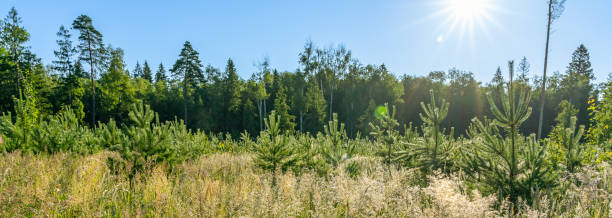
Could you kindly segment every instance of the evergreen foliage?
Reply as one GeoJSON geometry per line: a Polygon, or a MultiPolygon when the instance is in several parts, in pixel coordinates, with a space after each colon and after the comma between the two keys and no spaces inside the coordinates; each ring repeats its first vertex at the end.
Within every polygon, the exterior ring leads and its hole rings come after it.
{"type": "MultiPolygon", "coordinates": [[[[501,107],[496,104],[492,96],[488,95],[489,104],[495,116],[494,120],[474,118],[469,134],[473,141],[461,150],[465,161],[463,168],[468,176],[476,182],[485,186],[489,192],[495,192],[500,199],[508,197],[511,203],[516,205],[521,197],[524,200],[529,200],[534,190],[544,190],[553,186],[555,182],[550,170],[546,165],[545,154],[546,149],[545,145],[540,145],[535,139],[535,135],[524,137],[519,132],[519,127],[531,115],[531,108],[529,107],[530,95],[529,91],[523,89],[517,90],[513,81],[513,64],[512,60],[509,64],[509,73],[510,79],[500,97],[501,107]]],[[[510,208],[517,211],[519,208],[510,208]]]]}
{"type": "Polygon", "coordinates": [[[96,116],[96,105],[95,82],[96,74],[94,69],[103,69],[105,64],[106,53],[102,39],[102,34],[94,28],[91,18],[86,15],[81,15],[73,21],[72,28],[79,31],[79,43],[77,47],[79,51],[79,61],[83,61],[89,64],[90,68],[91,106],[91,112],[90,116],[91,122],[91,127],[95,126],[96,116]]]}
{"type": "Polygon", "coordinates": [[[154,82],[153,81],[152,72],[150,67],[149,66],[147,61],[145,61],[143,67],[142,72],[142,76],[140,77],[146,80],[150,83],[154,82]]]}
{"type": "Polygon", "coordinates": [[[256,162],[258,166],[265,170],[271,171],[274,173],[272,184],[276,186],[276,179],[278,171],[285,172],[295,165],[297,160],[293,148],[290,144],[289,139],[286,135],[281,134],[282,131],[280,127],[280,116],[276,115],[275,111],[272,111],[269,116],[265,120],[266,130],[261,133],[261,137],[259,137],[254,149],[256,156],[256,162]]]}

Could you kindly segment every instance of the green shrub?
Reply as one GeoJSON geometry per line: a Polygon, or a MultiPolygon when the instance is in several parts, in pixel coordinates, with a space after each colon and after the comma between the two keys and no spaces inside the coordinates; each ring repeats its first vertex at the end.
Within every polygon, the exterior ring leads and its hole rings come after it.
{"type": "Polygon", "coordinates": [[[388,112],[388,104],[385,104],[382,110],[377,110],[377,118],[373,123],[369,123],[371,130],[370,135],[374,137],[378,142],[384,144],[384,149],[382,149],[377,153],[385,158],[385,164],[386,162],[388,169],[393,159],[393,155],[395,151],[394,147],[398,144],[400,137],[399,130],[398,132],[397,128],[399,124],[395,118],[396,110],[394,106],[390,115],[388,112]]]}
{"type": "MultiPolygon", "coordinates": [[[[473,124],[469,130],[469,136],[473,139],[462,151],[464,163],[463,169],[471,180],[481,184],[488,193],[497,193],[500,201],[507,197],[514,206],[519,202],[519,198],[530,200],[534,190],[545,189],[554,186],[554,179],[545,161],[545,146],[539,144],[532,133],[528,138],[519,134],[519,126],[531,115],[531,109],[528,105],[530,100],[530,93],[523,89],[516,92],[513,82],[513,63],[510,61],[510,79],[506,89],[500,93],[501,108],[497,106],[492,96],[488,93],[488,100],[492,111],[495,116],[495,120],[484,119],[484,122],[474,117],[473,124]]],[[[511,207],[511,211],[517,209],[511,207]]]]}
{"type": "Polygon", "coordinates": [[[325,158],[326,162],[335,168],[336,167],[346,160],[350,159],[355,153],[355,144],[347,143],[347,139],[346,132],[344,129],[344,124],[339,123],[337,118],[337,114],[334,113],[331,121],[329,121],[327,125],[324,125],[324,129],[325,133],[324,139],[321,143],[322,147],[321,148],[322,153],[325,158]]]}
{"type": "Polygon", "coordinates": [[[441,122],[447,117],[449,104],[443,98],[439,108],[438,107],[433,90],[430,90],[431,99],[429,104],[425,105],[425,103],[421,102],[421,106],[425,115],[419,114],[423,122],[422,130],[423,132],[423,137],[417,138],[414,142],[410,143],[411,146],[407,149],[397,152],[397,160],[407,162],[413,159],[419,167],[425,171],[433,171],[439,169],[448,169],[451,165],[452,167],[451,154],[454,142],[452,137],[455,129],[451,128],[449,136],[444,134],[444,129],[440,129],[441,122]]]}
{"type": "Polygon", "coordinates": [[[289,142],[290,140],[288,136],[281,134],[279,123],[280,117],[276,115],[275,111],[272,111],[268,118],[265,119],[266,131],[263,131],[258,139],[256,146],[254,150],[256,157],[255,161],[258,166],[264,170],[273,172],[273,179],[272,184],[276,185],[276,179],[277,171],[281,171],[284,172],[296,165],[298,160],[293,148],[289,142]]]}
{"type": "Polygon", "coordinates": [[[573,173],[582,166],[583,161],[585,160],[586,154],[586,145],[581,143],[582,136],[584,132],[584,126],[579,126],[577,130],[576,125],[577,118],[574,116],[572,116],[569,122],[567,127],[561,125],[556,127],[551,134],[549,141],[553,144],[558,145],[559,152],[562,156],[561,161],[563,164],[564,169],[571,173],[573,173]]]}

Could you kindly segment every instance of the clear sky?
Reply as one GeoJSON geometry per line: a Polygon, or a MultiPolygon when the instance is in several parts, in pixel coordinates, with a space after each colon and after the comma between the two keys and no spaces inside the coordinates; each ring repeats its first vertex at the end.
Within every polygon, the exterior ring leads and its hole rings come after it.
{"type": "MultiPolygon", "coordinates": [[[[335,44],[344,44],[363,64],[386,64],[394,74],[426,75],[430,71],[456,68],[473,72],[478,80],[488,82],[499,65],[505,70],[507,61],[513,59],[517,61],[525,55],[531,63],[531,74],[541,74],[543,69],[547,0],[464,0],[469,2],[486,3],[475,8],[453,5],[452,0],[395,0],[377,1],[369,0],[253,1],[249,0],[203,1],[190,0],[164,1],[109,0],[101,1],[78,0],[64,1],[1,0],[0,9],[4,17],[11,6],[15,6],[31,36],[29,44],[34,52],[47,64],[51,63],[56,45],[56,32],[61,24],[69,26],[78,15],[87,14],[93,19],[94,25],[104,36],[104,42],[125,50],[125,59],[131,71],[137,61],[147,60],[155,71],[161,61],[168,68],[174,63],[185,40],[191,41],[205,65],[209,64],[222,69],[228,57],[233,59],[241,76],[247,79],[256,69],[254,64],[267,56],[276,69],[292,71],[298,67],[297,58],[306,40],[310,39],[317,45],[326,47],[335,44]],[[464,23],[475,22],[472,28],[464,23]]],[[[571,58],[571,53],[581,42],[589,49],[593,68],[598,82],[605,81],[612,69],[612,0],[567,0],[565,11],[552,29],[549,65],[549,72],[558,71],[564,72],[571,58]]]]}

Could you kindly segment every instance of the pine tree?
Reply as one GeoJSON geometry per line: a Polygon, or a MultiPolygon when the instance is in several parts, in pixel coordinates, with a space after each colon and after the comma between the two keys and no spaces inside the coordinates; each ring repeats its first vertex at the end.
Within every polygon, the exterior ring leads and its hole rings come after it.
{"type": "Polygon", "coordinates": [[[566,73],[563,77],[560,84],[562,88],[561,93],[562,98],[567,100],[579,110],[577,116],[579,125],[587,125],[589,120],[588,110],[587,112],[588,105],[587,103],[591,97],[593,89],[593,84],[591,83],[594,77],[591,66],[589,53],[585,46],[581,44],[572,54],[572,61],[569,65],[566,73]]]}
{"type": "Polygon", "coordinates": [[[286,101],[287,101],[286,93],[284,86],[280,86],[278,91],[277,92],[276,97],[274,100],[274,109],[278,114],[280,118],[279,122],[280,128],[281,130],[288,131],[293,131],[295,127],[295,123],[294,122],[295,116],[289,113],[290,109],[290,108],[286,101]]]}
{"type": "Polygon", "coordinates": [[[502,68],[498,67],[494,75],[494,76],[491,81],[491,84],[497,87],[502,87],[504,83],[504,79],[502,75],[501,69],[502,68]]]}
{"type": "Polygon", "coordinates": [[[295,150],[291,145],[289,139],[285,134],[281,134],[282,130],[280,123],[282,118],[276,115],[275,111],[272,111],[268,118],[265,119],[266,130],[262,132],[255,146],[255,163],[264,170],[273,171],[273,176],[272,185],[276,186],[276,178],[279,170],[284,172],[296,165],[298,160],[295,154],[295,150]]]}
{"type": "Polygon", "coordinates": [[[369,133],[372,131],[370,123],[375,121],[376,117],[375,116],[377,106],[375,103],[374,99],[369,99],[367,106],[363,112],[358,118],[358,122],[357,126],[360,131],[362,132],[369,133]]]}
{"type": "Polygon", "coordinates": [[[546,77],[548,61],[549,45],[550,40],[551,26],[555,20],[556,20],[560,17],[564,10],[564,4],[566,0],[548,0],[547,28],[546,35],[545,51],[544,66],[543,74],[542,78],[540,94],[541,94],[540,98],[540,102],[539,121],[538,126],[537,139],[541,140],[544,111],[546,88],[547,77],[546,77]]]}
{"type": "Polygon", "coordinates": [[[520,62],[518,68],[520,74],[518,78],[518,81],[527,84],[529,81],[528,75],[530,70],[530,65],[526,57],[523,57],[520,62]]]}
{"type": "Polygon", "coordinates": [[[323,125],[326,118],[326,104],[325,100],[321,94],[318,84],[315,80],[310,80],[307,84],[306,93],[306,109],[304,119],[305,127],[306,131],[314,133],[320,130],[323,125]]]}
{"type": "Polygon", "coordinates": [[[132,73],[132,77],[135,78],[137,78],[142,77],[143,73],[143,70],[139,62],[137,61],[134,69],[132,73]]]}
{"type": "Polygon", "coordinates": [[[152,73],[151,69],[148,64],[146,60],[145,60],[142,71],[142,76],[140,77],[146,80],[150,82],[148,83],[152,83],[153,79],[152,78],[152,73]]]}
{"type": "Polygon", "coordinates": [[[88,78],[88,74],[83,68],[83,66],[81,62],[80,61],[76,61],[73,67],[73,73],[76,77],[81,78],[88,78]]]}
{"type": "MultiPolygon", "coordinates": [[[[503,92],[504,82],[505,84],[504,79],[502,75],[501,69],[502,68],[498,67],[491,82],[489,86],[493,89],[492,94],[495,96],[501,96],[501,92],[503,92]]],[[[496,103],[499,103],[497,100],[496,103]]]]}
{"type": "Polygon", "coordinates": [[[490,106],[495,119],[491,121],[485,118],[483,122],[477,118],[473,118],[473,123],[468,132],[473,142],[468,144],[460,150],[465,162],[462,166],[467,176],[474,181],[482,183],[488,192],[496,192],[500,201],[507,197],[511,203],[510,211],[516,212],[519,198],[531,201],[532,192],[537,189],[545,189],[554,185],[554,179],[546,165],[545,154],[546,148],[538,144],[534,134],[527,137],[520,135],[519,128],[532,112],[529,103],[531,97],[529,91],[524,89],[517,90],[513,81],[513,63],[512,60],[509,64],[509,71],[510,79],[500,97],[501,107],[498,107],[492,95],[487,95],[490,106]]]}
{"type": "MultiPolygon", "coordinates": [[[[22,92],[25,88],[23,83],[26,71],[23,70],[24,66],[21,66],[29,51],[25,44],[29,39],[30,36],[23,26],[21,26],[22,22],[21,17],[19,17],[17,10],[12,6],[8,14],[2,22],[0,22],[0,45],[7,50],[8,58],[12,64],[8,66],[8,71],[12,74],[10,79],[13,86],[12,89],[4,90],[8,96],[19,96],[20,100],[23,97],[22,92]]],[[[6,101],[13,101],[8,99],[3,99],[6,101]]]]}
{"type": "Polygon", "coordinates": [[[203,77],[202,65],[199,57],[199,53],[193,49],[190,42],[186,41],[179,55],[179,59],[175,63],[170,71],[173,73],[173,77],[177,80],[182,80],[183,90],[183,95],[184,121],[186,125],[189,123],[188,116],[187,106],[189,99],[189,89],[197,86],[199,81],[201,81],[203,77]]]}
{"type": "Polygon", "coordinates": [[[136,102],[135,94],[135,90],[130,81],[130,77],[125,69],[125,64],[123,60],[124,52],[120,48],[114,49],[109,47],[108,50],[111,55],[111,59],[107,71],[101,75],[99,82],[100,90],[101,91],[100,104],[103,108],[100,108],[99,118],[104,121],[108,121],[111,118],[119,122],[127,121],[128,119],[127,115],[132,104],[136,102]]]}
{"type": "Polygon", "coordinates": [[[440,169],[447,170],[451,167],[450,159],[453,141],[452,136],[455,130],[451,128],[449,136],[445,135],[444,131],[441,127],[442,122],[445,120],[448,114],[449,103],[444,99],[439,103],[436,101],[433,90],[430,90],[431,101],[426,106],[424,102],[421,102],[421,106],[424,114],[419,114],[423,123],[422,129],[424,136],[414,144],[413,142],[414,147],[409,150],[401,152],[397,159],[402,158],[410,160],[413,152],[416,157],[419,167],[427,171],[440,169]]]}
{"type": "Polygon", "coordinates": [[[106,52],[102,40],[102,34],[94,28],[91,18],[86,15],[81,15],[73,21],[72,28],[80,32],[78,49],[80,53],[79,60],[87,62],[90,66],[90,71],[91,93],[92,100],[91,105],[91,126],[94,127],[96,120],[96,106],[95,83],[95,73],[94,69],[103,67],[106,52]]]}
{"type": "Polygon", "coordinates": [[[375,121],[369,123],[371,130],[370,135],[374,136],[378,141],[382,142],[385,147],[382,152],[379,152],[385,159],[389,176],[391,176],[390,171],[390,165],[392,161],[392,156],[395,152],[394,148],[399,138],[399,132],[396,128],[400,125],[395,118],[396,110],[395,106],[390,113],[388,108],[389,108],[387,103],[384,104],[386,105],[376,108],[374,113],[376,117],[375,121]]]}
{"type": "Polygon", "coordinates": [[[240,95],[241,91],[241,82],[238,77],[235,66],[232,59],[228,59],[225,71],[225,77],[223,83],[223,97],[225,104],[225,114],[224,112],[226,130],[230,131],[235,135],[237,135],[240,128],[241,120],[240,122],[239,116],[241,105],[241,99],[240,95]]]}
{"type": "Polygon", "coordinates": [[[224,96],[227,103],[227,110],[233,113],[238,111],[240,106],[240,81],[237,74],[235,66],[232,59],[228,59],[225,71],[226,76],[225,79],[225,94],[224,96]]]}
{"type": "Polygon", "coordinates": [[[160,63],[160,64],[157,71],[155,75],[155,82],[167,81],[166,71],[162,63],[160,63]]]}
{"type": "Polygon", "coordinates": [[[76,48],[74,48],[70,39],[71,35],[68,29],[67,29],[62,25],[56,35],[60,38],[56,41],[59,47],[54,53],[57,59],[52,62],[54,64],[53,69],[61,73],[65,76],[69,76],[72,72],[74,67],[73,66],[73,57],[76,52],[76,48]]]}
{"type": "MultiPolygon", "coordinates": [[[[563,154],[563,165],[566,170],[571,173],[575,173],[581,166],[586,156],[586,146],[580,142],[584,133],[584,125],[577,126],[576,123],[577,119],[575,115],[579,112],[571,103],[564,99],[559,106],[561,110],[556,119],[557,125],[552,131],[549,138],[551,146],[560,145],[559,148],[551,153],[559,153],[563,154]]],[[[549,158],[554,160],[556,158],[549,158]]]]}
{"type": "Polygon", "coordinates": [[[57,33],[58,38],[57,43],[59,48],[54,53],[57,59],[53,61],[53,69],[59,72],[62,76],[59,87],[60,91],[57,97],[62,104],[67,106],[73,110],[76,118],[80,120],[84,117],[83,110],[84,106],[81,100],[85,90],[81,86],[80,79],[82,70],[79,62],[75,63],[73,61],[73,57],[77,51],[75,47],[73,47],[69,30],[62,25],[57,33]]]}
{"type": "Polygon", "coordinates": [[[240,111],[242,121],[241,125],[244,131],[246,131],[252,135],[258,134],[259,126],[257,118],[258,114],[256,105],[257,97],[257,93],[258,89],[257,84],[254,79],[250,79],[246,82],[245,87],[240,95],[241,97],[241,113],[240,111]]]}

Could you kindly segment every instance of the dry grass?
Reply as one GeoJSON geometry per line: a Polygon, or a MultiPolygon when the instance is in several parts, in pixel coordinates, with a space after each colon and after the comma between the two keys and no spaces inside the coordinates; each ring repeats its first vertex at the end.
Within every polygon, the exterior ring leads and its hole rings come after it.
{"type": "MultiPolygon", "coordinates": [[[[458,178],[438,175],[428,177],[430,186],[424,187],[410,184],[421,175],[417,172],[404,169],[393,169],[390,175],[377,159],[366,157],[355,158],[363,168],[363,174],[352,180],[340,167],[326,177],[319,177],[313,171],[297,175],[289,173],[279,175],[276,187],[271,185],[272,175],[264,172],[254,166],[250,155],[217,154],[186,162],[170,171],[165,165],[149,166],[146,171],[130,177],[122,172],[116,173],[109,169],[106,162],[109,157],[118,158],[116,153],[105,152],[83,157],[66,154],[57,154],[49,156],[35,156],[16,153],[0,155],[0,217],[39,216],[101,217],[106,216],[140,217],[147,216],[190,217],[368,217],[376,216],[389,217],[492,217],[502,215],[493,208],[495,196],[482,197],[478,192],[464,193],[465,186],[458,178]]],[[[600,173],[584,174],[580,178],[584,185],[577,187],[570,187],[564,205],[550,206],[545,198],[541,200],[538,208],[526,208],[524,216],[541,216],[545,215],[574,216],[584,214],[605,216],[610,211],[596,211],[602,208],[609,208],[610,199],[609,191],[601,188],[608,176],[605,170],[600,173]]]]}

